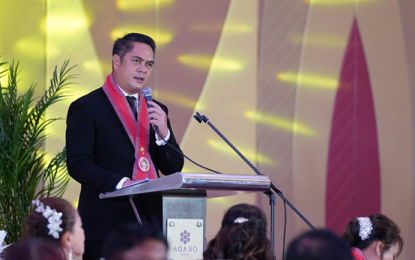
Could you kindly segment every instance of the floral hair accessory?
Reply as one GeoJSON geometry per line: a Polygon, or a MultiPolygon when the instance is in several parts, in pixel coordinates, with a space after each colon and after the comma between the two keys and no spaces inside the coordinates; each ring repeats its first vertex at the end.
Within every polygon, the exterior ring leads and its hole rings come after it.
{"type": "Polygon", "coordinates": [[[239,217],[235,219],[234,222],[234,223],[241,224],[249,221],[248,220],[248,219],[243,217],[239,217]]]}
{"type": "Polygon", "coordinates": [[[372,224],[369,217],[359,217],[356,219],[358,219],[360,227],[359,231],[359,235],[362,241],[363,241],[369,238],[370,235],[373,228],[372,229],[372,224]]]}
{"type": "Polygon", "coordinates": [[[43,203],[38,200],[33,200],[31,205],[35,205],[35,211],[41,213],[45,219],[46,218],[48,220],[48,224],[47,226],[49,230],[48,234],[52,236],[56,239],[59,239],[59,232],[63,231],[62,227],[61,229],[62,219],[61,221],[62,214],[61,212],[57,212],[55,209],[51,209],[47,204],[45,208],[45,205],[43,203]]]}

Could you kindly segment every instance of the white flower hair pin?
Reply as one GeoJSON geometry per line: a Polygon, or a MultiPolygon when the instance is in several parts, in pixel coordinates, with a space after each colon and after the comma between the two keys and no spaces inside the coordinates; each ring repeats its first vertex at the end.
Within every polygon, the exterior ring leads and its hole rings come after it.
{"type": "Polygon", "coordinates": [[[63,231],[62,227],[61,229],[62,219],[61,221],[62,214],[61,212],[57,212],[55,209],[51,209],[47,204],[45,208],[45,205],[43,203],[38,200],[33,200],[31,205],[35,205],[35,211],[41,213],[45,219],[46,218],[48,220],[48,224],[47,226],[49,230],[48,234],[52,236],[56,239],[59,239],[59,232],[63,231]]]}
{"type": "Polygon", "coordinates": [[[248,220],[248,219],[243,217],[239,217],[235,219],[234,222],[234,223],[241,224],[249,221],[248,220]]]}
{"type": "Polygon", "coordinates": [[[373,229],[372,224],[369,217],[358,217],[357,220],[358,218],[360,228],[359,231],[359,235],[362,241],[368,239],[373,229]]]}

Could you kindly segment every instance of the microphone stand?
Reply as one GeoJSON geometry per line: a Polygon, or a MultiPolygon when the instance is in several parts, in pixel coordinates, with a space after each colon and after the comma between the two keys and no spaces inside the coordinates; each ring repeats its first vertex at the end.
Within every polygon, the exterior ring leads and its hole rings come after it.
{"type": "MultiPolygon", "coordinates": [[[[233,150],[250,166],[252,170],[254,170],[259,176],[264,175],[253,165],[246,158],[243,154],[239,152],[239,150],[235,147],[227,139],[214,125],[210,123],[210,121],[207,117],[196,112],[196,115],[193,116],[199,123],[204,122],[210,126],[233,150]]],[[[316,230],[316,229],[290,202],[286,199],[281,191],[271,182],[271,189],[275,191],[283,200],[283,201],[289,205],[292,209],[311,229],[316,230]]],[[[271,212],[271,234],[272,254],[275,260],[275,256],[273,255],[274,241],[274,210],[275,200],[271,197],[275,197],[271,190],[267,190],[269,191],[263,192],[270,198],[271,212]]]]}
{"type": "Polygon", "coordinates": [[[271,222],[270,229],[271,235],[270,233],[271,239],[271,253],[273,260],[277,259],[276,258],[274,254],[274,241],[275,233],[274,235],[275,230],[274,226],[275,212],[275,194],[269,190],[265,193],[269,198],[270,207],[271,213],[271,222]],[[268,191],[270,194],[267,194],[268,191]]]}

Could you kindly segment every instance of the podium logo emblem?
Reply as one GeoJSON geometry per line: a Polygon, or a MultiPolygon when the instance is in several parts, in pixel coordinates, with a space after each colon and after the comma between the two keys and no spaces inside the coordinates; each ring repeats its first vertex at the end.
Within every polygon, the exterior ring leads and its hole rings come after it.
{"type": "Polygon", "coordinates": [[[181,239],[180,237],[180,241],[184,243],[184,244],[188,244],[186,243],[190,242],[190,234],[191,233],[187,232],[187,230],[184,230],[184,231],[180,233],[181,239]]]}

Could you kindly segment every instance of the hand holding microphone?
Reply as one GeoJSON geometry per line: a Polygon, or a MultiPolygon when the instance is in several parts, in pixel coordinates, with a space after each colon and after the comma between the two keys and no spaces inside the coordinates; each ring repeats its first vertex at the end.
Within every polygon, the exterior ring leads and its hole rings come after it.
{"type": "Polygon", "coordinates": [[[148,109],[147,108],[148,119],[150,123],[151,124],[152,124],[156,132],[163,138],[167,137],[168,131],[167,120],[167,116],[163,109],[156,103],[152,101],[152,92],[151,88],[147,86],[143,88],[141,92],[145,99],[146,100],[148,109]]]}

